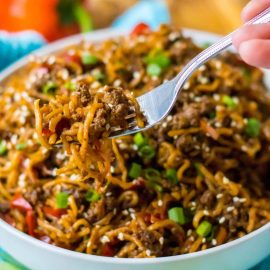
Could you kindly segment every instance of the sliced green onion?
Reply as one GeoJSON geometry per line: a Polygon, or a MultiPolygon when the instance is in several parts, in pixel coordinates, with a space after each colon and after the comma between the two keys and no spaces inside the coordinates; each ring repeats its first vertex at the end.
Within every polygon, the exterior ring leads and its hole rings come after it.
{"type": "Polygon", "coordinates": [[[181,207],[174,207],[170,209],[169,208],[168,215],[169,219],[181,225],[185,224],[187,221],[185,216],[184,209],[181,207]]]}
{"type": "Polygon", "coordinates": [[[141,165],[134,162],[131,165],[131,167],[129,171],[129,177],[133,178],[134,179],[138,178],[141,174],[142,170],[142,166],[141,165]]]}
{"type": "Polygon", "coordinates": [[[205,49],[211,46],[213,43],[209,42],[206,42],[202,44],[201,47],[205,49]]]}
{"type": "Polygon", "coordinates": [[[97,202],[100,198],[100,194],[94,190],[88,190],[85,196],[85,199],[89,202],[97,202]]]}
{"type": "Polygon", "coordinates": [[[0,155],[3,156],[7,154],[8,150],[8,149],[5,142],[4,141],[0,141],[0,155]]]}
{"type": "Polygon", "coordinates": [[[159,171],[153,168],[149,168],[144,170],[145,178],[150,181],[155,182],[159,181],[161,179],[161,175],[159,171]]]}
{"type": "Polygon", "coordinates": [[[95,65],[99,61],[97,57],[89,53],[83,53],[81,56],[82,63],[85,65],[95,65]]]}
{"type": "Polygon", "coordinates": [[[57,88],[57,87],[56,83],[55,83],[51,81],[48,82],[44,85],[42,87],[42,92],[45,94],[51,95],[55,93],[55,91],[57,88]]]}
{"type": "Polygon", "coordinates": [[[21,143],[16,145],[16,150],[22,150],[26,148],[27,146],[27,144],[25,143],[21,143]]]}
{"type": "Polygon", "coordinates": [[[245,132],[249,137],[258,137],[259,133],[260,133],[261,123],[260,121],[255,118],[249,118],[246,125],[245,132]]]}
{"type": "Polygon", "coordinates": [[[147,144],[147,139],[141,134],[143,133],[136,133],[134,137],[133,138],[135,144],[139,147],[141,147],[147,144]]]}
{"type": "Polygon", "coordinates": [[[65,192],[58,192],[60,193],[56,194],[56,204],[57,208],[63,209],[67,208],[68,204],[68,197],[69,195],[65,192]]]}
{"type": "Polygon", "coordinates": [[[159,184],[155,182],[149,182],[149,186],[155,190],[156,192],[161,193],[163,192],[163,187],[159,184]]]}
{"type": "Polygon", "coordinates": [[[212,224],[210,222],[206,221],[202,221],[198,227],[197,226],[196,233],[199,235],[203,237],[206,237],[211,233],[212,229],[212,224]]]}
{"type": "Polygon", "coordinates": [[[139,154],[144,158],[149,160],[153,158],[155,155],[155,149],[152,147],[148,145],[144,145],[146,146],[141,147],[139,151],[139,154]]]}
{"type": "Polygon", "coordinates": [[[156,64],[160,67],[164,69],[171,65],[171,61],[169,57],[163,52],[160,52],[155,55],[146,57],[145,61],[149,64],[156,64]]]}
{"type": "Polygon", "coordinates": [[[216,117],[216,113],[217,112],[214,111],[210,112],[209,117],[210,119],[214,119],[216,117]]]}
{"type": "Polygon", "coordinates": [[[177,184],[178,182],[177,173],[176,169],[167,169],[166,174],[166,178],[173,184],[177,184]]]}
{"type": "Polygon", "coordinates": [[[222,101],[227,107],[231,109],[235,109],[237,106],[237,104],[234,100],[234,99],[227,95],[225,95],[224,97],[223,95],[222,101]]]}
{"type": "Polygon", "coordinates": [[[68,81],[70,82],[65,83],[64,87],[69,90],[71,91],[75,91],[76,89],[76,84],[74,82],[68,81]]]}
{"type": "Polygon", "coordinates": [[[95,79],[96,80],[101,82],[105,80],[106,78],[105,74],[99,71],[95,72],[93,72],[92,75],[95,79]]]}
{"type": "Polygon", "coordinates": [[[200,169],[201,165],[200,163],[194,163],[194,168],[195,166],[198,175],[202,177],[203,177],[203,175],[200,169]]]}
{"type": "Polygon", "coordinates": [[[162,69],[159,65],[154,63],[151,63],[147,65],[147,69],[146,70],[148,75],[153,76],[159,76],[161,74],[162,70],[162,69]]]}
{"type": "Polygon", "coordinates": [[[73,12],[75,18],[80,28],[80,31],[83,33],[89,32],[89,31],[93,30],[93,22],[91,17],[89,13],[85,7],[81,4],[78,4],[73,7],[73,8],[74,9],[69,12],[73,12]]]}

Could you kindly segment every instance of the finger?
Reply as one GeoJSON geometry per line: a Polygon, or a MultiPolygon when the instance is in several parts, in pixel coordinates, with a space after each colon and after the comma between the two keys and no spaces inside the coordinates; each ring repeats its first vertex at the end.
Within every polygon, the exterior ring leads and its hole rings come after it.
{"type": "Polygon", "coordinates": [[[256,39],[252,40],[246,41],[242,43],[241,44],[239,48],[239,53],[242,59],[248,64],[253,66],[266,68],[270,68],[270,40],[265,40],[256,39]]]}
{"type": "Polygon", "coordinates": [[[243,20],[245,22],[253,18],[268,7],[270,7],[270,0],[251,0],[246,6],[243,10],[241,16],[243,20]]]}
{"type": "Polygon", "coordinates": [[[249,40],[256,39],[270,39],[270,23],[265,24],[249,25],[244,26],[237,31],[233,36],[232,40],[234,45],[238,50],[239,48],[241,43],[249,40]]]}

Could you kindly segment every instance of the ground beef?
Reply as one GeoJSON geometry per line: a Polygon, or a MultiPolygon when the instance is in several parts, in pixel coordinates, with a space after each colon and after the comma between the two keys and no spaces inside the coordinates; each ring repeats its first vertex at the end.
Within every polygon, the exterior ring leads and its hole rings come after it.
{"type": "Polygon", "coordinates": [[[91,101],[91,97],[89,89],[89,86],[87,84],[83,83],[82,83],[80,84],[79,84],[77,88],[77,92],[79,93],[80,99],[81,102],[83,106],[87,106],[91,101]]]}
{"type": "Polygon", "coordinates": [[[214,202],[215,197],[213,193],[209,190],[206,190],[202,195],[200,198],[200,203],[203,205],[209,207],[207,208],[211,208],[214,202]]]}
{"type": "Polygon", "coordinates": [[[113,105],[124,104],[128,104],[128,100],[123,91],[121,88],[106,87],[105,91],[106,91],[103,98],[103,101],[108,104],[113,105]]]}
{"type": "Polygon", "coordinates": [[[123,104],[119,104],[112,108],[111,116],[110,121],[111,126],[118,126],[125,127],[126,125],[126,120],[124,119],[127,114],[129,107],[128,103],[121,103],[123,104]]]}
{"type": "Polygon", "coordinates": [[[180,150],[185,153],[190,152],[194,147],[194,142],[191,135],[183,135],[179,137],[176,142],[176,147],[180,150]]]}

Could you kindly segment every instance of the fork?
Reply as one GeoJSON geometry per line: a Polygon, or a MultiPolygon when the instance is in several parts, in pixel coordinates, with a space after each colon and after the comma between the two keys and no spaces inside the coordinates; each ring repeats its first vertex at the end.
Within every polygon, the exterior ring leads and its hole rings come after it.
{"type": "MultiPolygon", "coordinates": [[[[151,91],[137,98],[139,105],[147,120],[147,125],[143,128],[134,127],[134,128],[118,131],[111,134],[111,138],[128,135],[138,132],[143,131],[152,127],[164,119],[169,113],[173,107],[180,92],[186,81],[189,79],[193,72],[210,59],[217,55],[221,52],[227,48],[232,45],[232,36],[239,28],[234,31],[221,39],[200,53],[189,62],[181,71],[178,75],[171,80],[155,88],[151,91]]],[[[245,24],[258,24],[270,22],[270,8],[268,8],[262,12],[258,15],[245,24]]]]}

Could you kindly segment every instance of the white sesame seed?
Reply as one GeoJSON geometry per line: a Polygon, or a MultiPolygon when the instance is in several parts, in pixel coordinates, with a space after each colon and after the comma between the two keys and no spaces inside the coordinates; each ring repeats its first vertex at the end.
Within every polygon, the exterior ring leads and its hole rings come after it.
{"type": "Polygon", "coordinates": [[[167,126],[167,122],[163,122],[162,125],[163,128],[166,128],[167,126]]]}
{"type": "Polygon", "coordinates": [[[243,120],[246,125],[248,123],[248,119],[246,118],[243,119],[243,120]]]}
{"type": "Polygon", "coordinates": [[[177,32],[173,32],[171,33],[170,33],[168,37],[169,41],[175,41],[178,37],[179,39],[180,34],[177,32]]]}
{"type": "Polygon", "coordinates": [[[136,212],[135,209],[131,208],[128,209],[130,213],[135,213],[136,212]]]}
{"type": "Polygon", "coordinates": [[[216,106],[216,111],[222,111],[223,110],[223,106],[219,105],[216,106]]]}
{"type": "Polygon", "coordinates": [[[162,246],[164,243],[164,237],[160,237],[159,240],[159,242],[162,246]]]}
{"type": "Polygon", "coordinates": [[[223,125],[219,122],[215,122],[214,126],[218,128],[219,128],[223,125]]]}
{"type": "Polygon", "coordinates": [[[121,81],[122,80],[118,79],[114,81],[113,85],[116,86],[116,87],[121,85],[121,81]]]}
{"type": "Polygon", "coordinates": [[[184,84],[183,88],[184,90],[188,90],[190,86],[190,82],[188,81],[184,84]]]}
{"type": "Polygon", "coordinates": [[[130,215],[133,220],[136,220],[136,215],[133,213],[130,214],[130,215]]]}
{"type": "Polygon", "coordinates": [[[201,102],[201,97],[198,97],[198,96],[194,98],[194,101],[197,102],[201,102]]]}
{"type": "Polygon", "coordinates": [[[167,118],[167,120],[168,122],[172,120],[173,119],[172,115],[169,115],[167,118]]]}
{"type": "Polygon", "coordinates": [[[216,198],[219,199],[223,197],[223,194],[220,193],[216,195],[216,198]]]}
{"type": "Polygon", "coordinates": [[[115,172],[115,169],[112,165],[110,168],[110,172],[113,173],[115,172]]]}
{"type": "Polygon", "coordinates": [[[117,237],[120,241],[124,241],[124,234],[121,232],[120,232],[117,237]]]}
{"type": "Polygon", "coordinates": [[[203,212],[205,216],[209,216],[210,214],[208,210],[204,210],[204,212],[203,212]]]}
{"type": "Polygon", "coordinates": [[[112,194],[112,192],[108,192],[104,195],[107,197],[110,197],[112,194]]]}
{"type": "Polygon", "coordinates": [[[176,135],[172,137],[174,138],[172,139],[177,139],[179,137],[176,135]]]}
{"type": "Polygon", "coordinates": [[[220,95],[219,94],[215,94],[214,93],[213,98],[215,101],[219,101],[220,99],[220,95]]]}
{"type": "Polygon", "coordinates": [[[140,72],[137,71],[133,73],[133,78],[137,79],[141,77],[140,72]]]}
{"type": "Polygon", "coordinates": [[[217,240],[216,239],[212,239],[212,241],[211,241],[213,246],[216,246],[217,244],[217,240]]]}
{"type": "Polygon", "coordinates": [[[231,212],[236,208],[234,206],[231,206],[227,207],[227,212],[231,212]]]}
{"type": "Polygon", "coordinates": [[[196,206],[196,202],[194,200],[193,202],[192,200],[191,205],[195,207],[196,206]]]}
{"type": "Polygon", "coordinates": [[[189,96],[192,100],[193,99],[195,95],[193,94],[195,93],[190,93],[189,96]]]}
{"type": "Polygon", "coordinates": [[[117,209],[115,207],[113,210],[113,214],[116,215],[117,211],[117,209]]]}
{"type": "Polygon", "coordinates": [[[222,62],[220,61],[216,61],[215,65],[216,69],[221,69],[222,65],[222,62]]]}
{"type": "Polygon", "coordinates": [[[242,151],[245,152],[248,150],[247,146],[246,145],[242,145],[241,148],[242,151]]]}
{"type": "Polygon", "coordinates": [[[135,144],[133,144],[132,147],[133,150],[137,151],[138,150],[138,146],[135,144]]]}
{"type": "Polygon", "coordinates": [[[234,198],[233,196],[233,202],[235,203],[239,201],[239,197],[235,196],[234,198]]]}
{"type": "Polygon", "coordinates": [[[246,202],[246,198],[239,198],[239,201],[242,203],[246,202]]]}
{"type": "Polygon", "coordinates": [[[202,241],[202,243],[206,243],[206,238],[203,238],[202,241]]]}
{"type": "Polygon", "coordinates": [[[223,183],[225,184],[229,184],[230,180],[225,176],[223,176],[223,183]]]}
{"type": "Polygon", "coordinates": [[[200,66],[198,69],[199,71],[203,71],[206,70],[206,66],[204,65],[200,66]]]}
{"type": "Polygon", "coordinates": [[[209,83],[209,79],[206,77],[199,76],[198,78],[198,82],[202,84],[206,84],[209,83]]]}
{"type": "Polygon", "coordinates": [[[56,155],[56,159],[60,160],[64,160],[65,158],[65,154],[60,152],[59,151],[56,155]]]}
{"type": "Polygon", "coordinates": [[[238,124],[234,121],[231,121],[231,127],[236,127],[237,125],[238,124]]]}
{"type": "Polygon", "coordinates": [[[17,143],[18,136],[15,134],[13,136],[12,134],[10,141],[11,139],[11,142],[13,145],[17,143]]]}
{"type": "Polygon", "coordinates": [[[232,98],[235,103],[238,104],[239,102],[239,101],[238,97],[234,97],[232,98]]]}
{"type": "Polygon", "coordinates": [[[194,241],[195,240],[193,236],[192,235],[189,239],[190,241],[194,241]]]}
{"type": "Polygon", "coordinates": [[[146,255],[149,256],[151,256],[151,250],[147,249],[146,251],[146,255]]]}
{"type": "Polygon", "coordinates": [[[210,148],[208,146],[204,148],[205,152],[210,152],[210,148]]]}
{"type": "Polygon", "coordinates": [[[126,209],[122,211],[122,214],[126,216],[129,214],[128,209],[127,211],[126,209]]]}
{"type": "Polygon", "coordinates": [[[225,217],[224,216],[219,219],[219,223],[221,224],[225,222],[225,217]]]}
{"type": "Polygon", "coordinates": [[[77,174],[73,174],[70,176],[70,180],[74,181],[80,178],[81,177],[77,174]]]}
{"type": "Polygon", "coordinates": [[[163,201],[162,200],[158,200],[157,204],[160,208],[163,204],[163,201]]]}
{"type": "Polygon", "coordinates": [[[190,236],[192,234],[192,230],[190,228],[187,232],[187,236],[190,236]]]}
{"type": "Polygon", "coordinates": [[[100,238],[100,242],[104,244],[110,242],[110,240],[108,236],[106,235],[105,235],[100,238]]]}
{"type": "Polygon", "coordinates": [[[56,169],[55,167],[52,171],[52,176],[56,176],[57,167],[56,169]]]}

